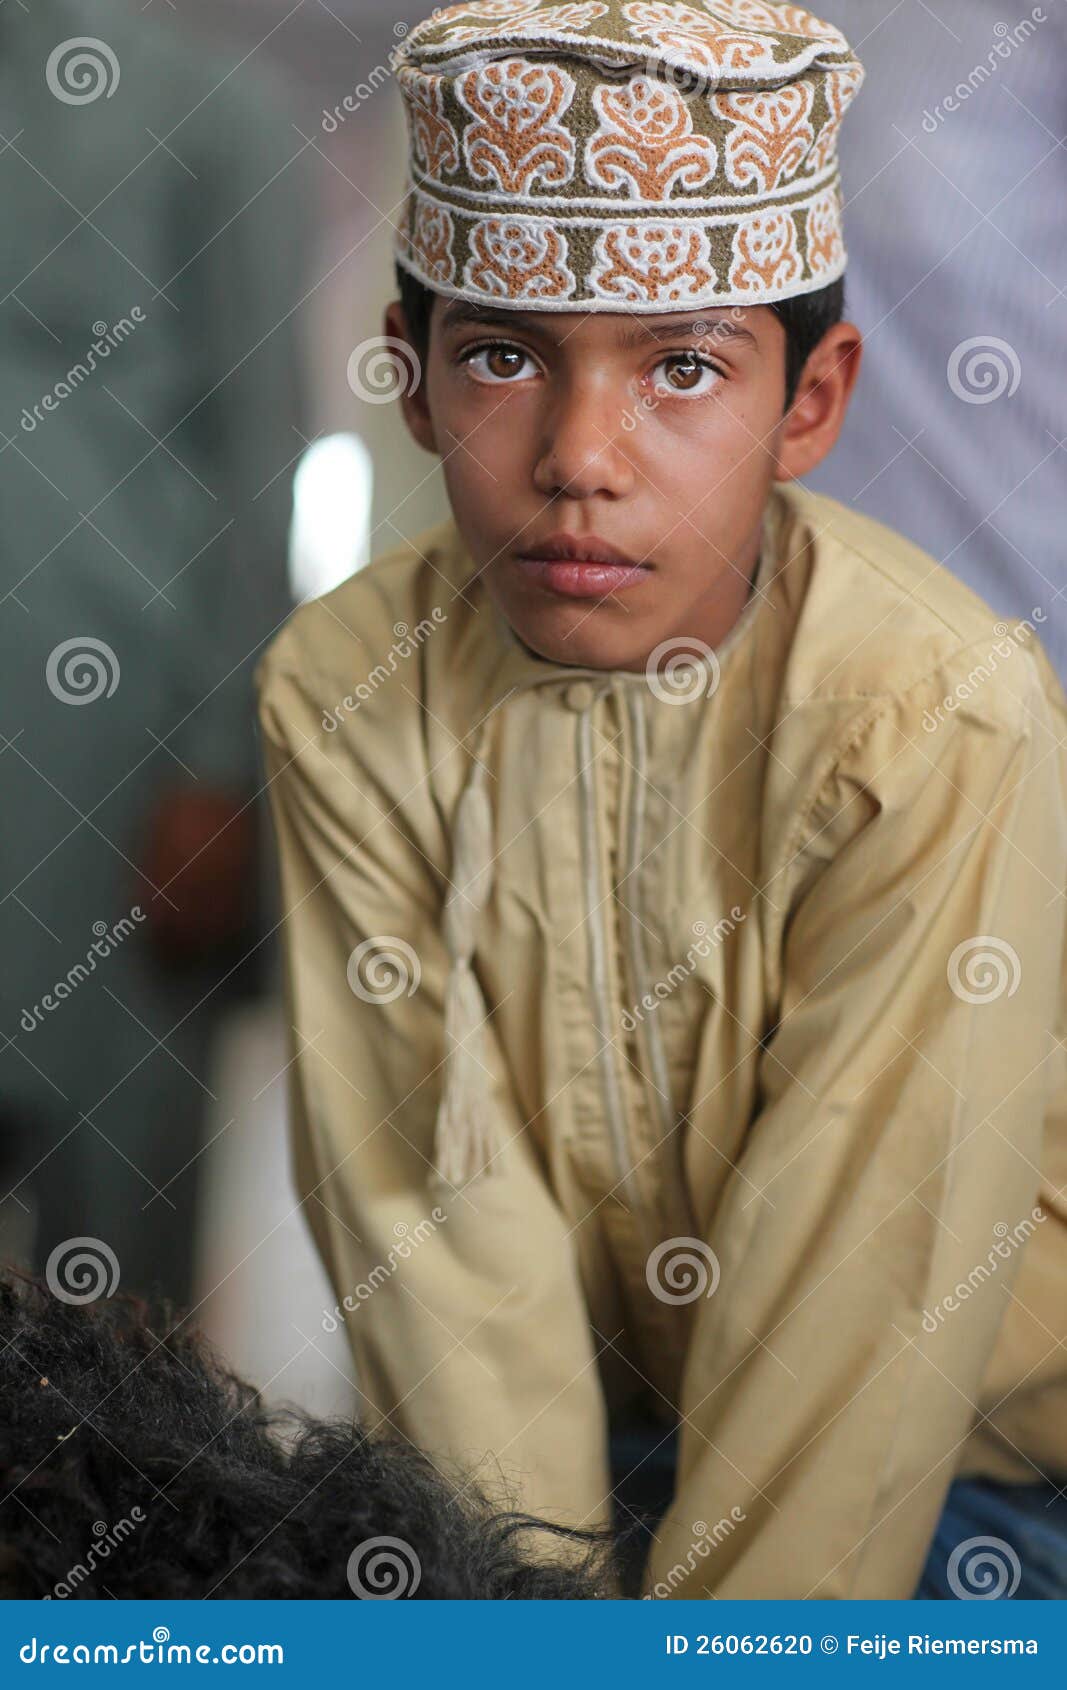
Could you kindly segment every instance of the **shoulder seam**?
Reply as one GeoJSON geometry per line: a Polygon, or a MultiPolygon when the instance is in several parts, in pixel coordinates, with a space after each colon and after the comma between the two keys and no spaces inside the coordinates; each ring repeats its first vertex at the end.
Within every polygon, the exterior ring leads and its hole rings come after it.
{"type": "MultiPolygon", "coordinates": [[[[871,524],[904,546],[915,559],[924,561],[928,567],[918,583],[920,587],[931,577],[942,575],[974,601],[976,607],[983,607],[998,621],[1010,622],[1009,616],[998,612],[984,600],[959,576],[922,545],[877,519],[829,495],[820,494],[799,484],[808,499],[826,500],[838,508],[842,515],[816,531],[815,539],[823,536],[844,551],[859,559],[889,587],[900,587],[893,573],[867,549],[860,538],[841,530],[851,523],[859,525],[871,524]]],[[[959,638],[959,630],[942,615],[935,606],[911,593],[906,595],[918,605],[934,624],[959,638]]]]}
{"type": "MultiPolygon", "coordinates": [[[[888,702],[905,699],[908,694],[927,684],[940,668],[952,665],[972,651],[976,651],[987,645],[986,639],[977,639],[960,644],[938,657],[927,670],[898,687],[867,691],[861,689],[837,693],[811,693],[801,703],[816,699],[838,702],[882,700],[888,702]]],[[[1028,619],[1020,617],[1013,626],[1018,626],[1028,619]]],[[[1004,618],[998,617],[997,622],[1003,624],[1004,618]]],[[[1026,656],[1025,648],[1020,648],[1026,656]]]]}
{"type": "MultiPolygon", "coordinates": [[[[973,643],[957,648],[908,685],[898,690],[874,694],[842,695],[842,702],[854,696],[858,702],[866,702],[869,706],[853,720],[841,738],[833,742],[821,759],[807,798],[795,817],[770,882],[774,883],[791,862],[798,861],[811,841],[808,832],[813,815],[827,786],[844,761],[894,705],[927,683],[942,665],[952,662],[973,649],[973,643]]],[[[1007,733],[1021,742],[1032,732],[1029,725],[1018,726],[989,716],[990,727],[1007,733]]]]}

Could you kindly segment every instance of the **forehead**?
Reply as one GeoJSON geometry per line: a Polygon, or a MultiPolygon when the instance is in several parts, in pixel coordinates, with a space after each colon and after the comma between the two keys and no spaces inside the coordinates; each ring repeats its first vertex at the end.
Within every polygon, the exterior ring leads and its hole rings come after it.
{"type": "Polygon", "coordinates": [[[505,333],[518,333],[555,345],[575,344],[624,351],[667,340],[690,339],[736,349],[759,349],[767,342],[775,316],[769,306],[737,307],[642,314],[624,310],[617,312],[541,312],[491,306],[460,299],[440,299],[435,302],[441,328],[448,333],[478,326],[505,333]]]}

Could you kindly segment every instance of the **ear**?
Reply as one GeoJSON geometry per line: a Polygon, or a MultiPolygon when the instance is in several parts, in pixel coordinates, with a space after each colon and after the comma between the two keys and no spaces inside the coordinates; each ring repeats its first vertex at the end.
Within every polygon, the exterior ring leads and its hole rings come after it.
{"type": "Polygon", "coordinates": [[[807,474],[826,457],[838,438],[861,363],[863,337],[855,324],[842,322],[832,326],[811,352],[799,379],[794,400],[780,427],[774,480],[787,481],[807,474]]]}
{"type": "Polygon", "coordinates": [[[404,311],[398,299],[387,306],[384,318],[384,333],[388,342],[401,342],[406,351],[398,350],[398,362],[407,366],[400,371],[398,389],[402,412],[408,429],[417,444],[435,455],[438,451],[427,396],[427,373],[415,348],[404,311]]]}

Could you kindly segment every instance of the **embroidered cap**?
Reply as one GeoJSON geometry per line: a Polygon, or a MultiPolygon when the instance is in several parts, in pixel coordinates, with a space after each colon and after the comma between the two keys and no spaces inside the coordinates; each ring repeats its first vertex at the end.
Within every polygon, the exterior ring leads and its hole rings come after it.
{"type": "Polygon", "coordinates": [[[428,286],[447,295],[523,309],[656,312],[691,306],[756,305],[811,291],[834,281],[846,268],[836,141],[842,117],[865,73],[840,31],[796,5],[757,0],[472,0],[446,7],[412,30],[394,56],[409,128],[408,192],[396,240],[397,261],[428,286]]]}

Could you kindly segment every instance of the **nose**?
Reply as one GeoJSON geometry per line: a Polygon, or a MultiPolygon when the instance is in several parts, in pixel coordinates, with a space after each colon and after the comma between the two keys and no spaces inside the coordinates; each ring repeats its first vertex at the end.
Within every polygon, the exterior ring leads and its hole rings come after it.
{"type": "Polygon", "coordinates": [[[617,499],[625,496],[634,484],[634,470],[621,444],[621,407],[614,407],[606,393],[591,384],[573,381],[564,388],[545,417],[543,438],[534,471],[534,483],[542,494],[582,499],[599,496],[617,499]]]}

